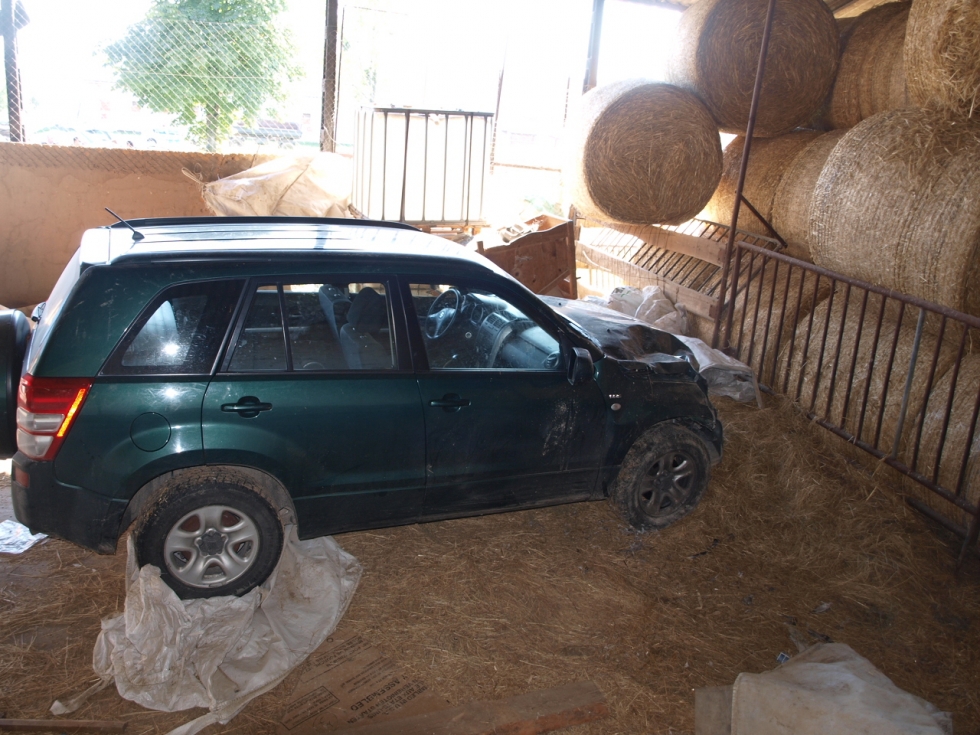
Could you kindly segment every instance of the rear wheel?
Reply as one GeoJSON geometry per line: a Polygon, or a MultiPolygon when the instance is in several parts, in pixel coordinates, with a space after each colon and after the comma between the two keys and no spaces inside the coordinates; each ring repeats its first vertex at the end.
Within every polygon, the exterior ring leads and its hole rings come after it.
{"type": "Polygon", "coordinates": [[[690,513],[699,503],[709,479],[710,458],[704,444],[691,431],[674,424],[664,424],[651,429],[638,438],[628,452],[611,492],[611,498],[623,518],[631,525],[640,530],[650,530],[664,528],[690,513]]]}
{"type": "Polygon", "coordinates": [[[283,527],[271,505],[254,490],[237,484],[214,481],[168,489],[146,515],[137,529],[136,547],[140,565],[153,564],[161,570],[161,577],[182,599],[244,594],[267,579],[278,562],[283,542],[283,527]]]}
{"type": "Polygon", "coordinates": [[[13,456],[16,451],[16,423],[17,393],[25,354],[31,331],[28,319],[21,312],[14,310],[0,311],[0,458],[5,459],[13,456]]]}

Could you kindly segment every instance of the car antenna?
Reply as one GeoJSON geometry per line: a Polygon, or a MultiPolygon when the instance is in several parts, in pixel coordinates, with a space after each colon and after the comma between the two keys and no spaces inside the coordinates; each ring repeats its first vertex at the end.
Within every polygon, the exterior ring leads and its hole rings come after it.
{"type": "Polygon", "coordinates": [[[135,242],[144,239],[144,235],[136,230],[133,226],[117,214],[107,207],[105,207],[105,211],[109,212],[113,216],[121,223],[128,227],[133,233],[132,238],[135,242]]]}

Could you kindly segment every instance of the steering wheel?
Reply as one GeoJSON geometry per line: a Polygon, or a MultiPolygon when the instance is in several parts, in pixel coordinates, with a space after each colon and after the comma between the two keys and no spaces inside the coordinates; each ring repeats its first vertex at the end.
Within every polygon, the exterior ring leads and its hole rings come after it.
{"type": "Polygon", "coordinates": [[[430,306],[426,318],[424,329],[426,336],[432,339],[438,339],[445,335],[454,324],[461,309],[463,297],[457,288],[451,287],[436,298],[430,306]]]}

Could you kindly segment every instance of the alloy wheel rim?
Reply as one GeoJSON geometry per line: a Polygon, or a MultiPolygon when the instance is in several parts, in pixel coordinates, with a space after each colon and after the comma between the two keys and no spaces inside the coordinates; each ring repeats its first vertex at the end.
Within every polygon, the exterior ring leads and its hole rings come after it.
{"type": "Polygon", "coordinates": [[[224,585],[239,579],[254,565],[260,546],[259,532],[254,520],[236,508],[220,505],[208,505],[193,510],[177,521],[167,535],[164,544],[164,559],[170,574],[187,586],[197,588],[211,588],[224,585]]]}
{"type": "Polygon", "coordinates": [[[693,460],[681,451],[672,450],[660,456],[653,462],[641,481],[637,496],[641,510],[649,517],[661,517],[674,513],[688,501],[695,487],[694,481],[696,472],[693,460]]]}

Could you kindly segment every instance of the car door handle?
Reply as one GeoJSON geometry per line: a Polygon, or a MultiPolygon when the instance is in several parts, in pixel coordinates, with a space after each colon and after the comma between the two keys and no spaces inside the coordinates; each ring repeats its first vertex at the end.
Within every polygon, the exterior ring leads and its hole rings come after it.
{"type": "Polygon", "coordinates": [[[221,412],[237,413],[244,418],[253,418],[259,415],[259,412],[271,410],[274,406],[270,403],[260,402],[258,398],[251,396],[246,396],[239,399],[238,403],[224,404],[221,405],[221,412]]]}
{"type": "Polygon", "coordinates": [[[430,400],[430,406],[444,408],[445,411],[450,412],[457,411],[461,408],[470,406],[472,402],[468,399],[462,398],[457,394],[451,393],[446,395],[439,399],[430,400]]]}

